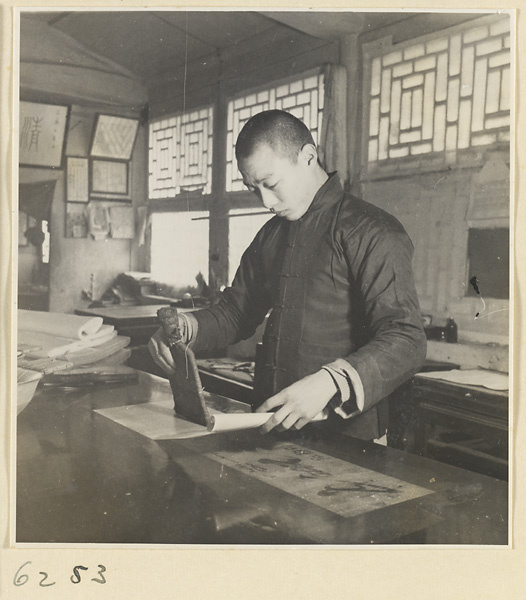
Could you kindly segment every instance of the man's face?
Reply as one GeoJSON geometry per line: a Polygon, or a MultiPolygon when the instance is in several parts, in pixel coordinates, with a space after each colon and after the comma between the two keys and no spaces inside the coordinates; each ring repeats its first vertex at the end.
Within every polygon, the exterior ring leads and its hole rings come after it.
{"type": "Polygon", "coordinates": [[[284,219],[291,221],[297,220],[303,216],[313,200],[316,190],[313,191],[311,162],[316,158],[311,155],[310,148],[305,147],[300,151],[296,162],[276,151],[267,144],[259,144],[248,158],[241,159],[238,164],[244,183],[249,190],[257,195],[265,207],[284,219]]]}

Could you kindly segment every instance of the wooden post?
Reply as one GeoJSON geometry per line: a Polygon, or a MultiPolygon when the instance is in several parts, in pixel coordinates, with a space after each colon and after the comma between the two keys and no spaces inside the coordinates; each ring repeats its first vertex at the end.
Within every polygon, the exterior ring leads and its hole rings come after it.
{"type": "MultiPolygon", "coordinates": [[[[218,290],[222,285],[226,285],[228,280],[229,221],[227,217],[229,208],[225,192],[226,186],[226,174],[225,164],[227,133],[227,110],[228,106],[224,91],[221,75],[219,75],[216,85],[216,96],[214,105],[212,181],[212,196],[209,207],[209,285],[213,291],[218,290]]],[[[223,70],[221,56],[219,56],[219,70],[223,70]]]]}

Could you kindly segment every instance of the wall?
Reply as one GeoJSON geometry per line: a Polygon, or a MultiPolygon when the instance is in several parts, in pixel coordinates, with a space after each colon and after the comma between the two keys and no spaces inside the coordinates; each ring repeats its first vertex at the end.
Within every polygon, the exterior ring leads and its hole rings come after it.
{"type": "Polygon", "coordinates": [[[18,278],[19,284],[28,284],[33,283],[35,275],[35,269],[37,269],[40,261],[39,256],[39,251],[36,247],[29,243],[27,245],[18,247],[18,278]]]}
{"type": "MultiPolygon", "coordinates": [[[[485,298],[485,307],[479,298],[466,297],[467,271],[468,207],[476,176],[481,167],[472,167],[417,174],[407,178],[377,180],[363,183],[363,195],[365,199],[383,208],[397,217],[408,231],[415,247],[413,270],[423,313],[432,315],[434,324],[443,325],[448,316],[453,316],[458,324],[460,338],[473,341],[507,343],[508,323],[508,301],[485,298]]],[[[508,156],[500,154],[505,161],[508,156]]],[[[500,155],[494,152],[490,156],[500,155]]]]}
{"type": "MultiPolygon", "coordinates": [[[[132,117],[139,117],[147,99],[145,87],[126,70],[88,51],[72,39],[37,20],[25,18],[22,23],[20,82],[20,99],[26,101],[66,104],[71,107],[65,153],[72,156],[88,156],[95,115],[101,113],[132,117]]],[[[94,297],[99,298],[117,275],[124,270],[139,270],[144,268],[144,250],[136,241],[116,239],[97,241],[90,238],[65,238],[66,204],[65,169],[20,168],[20,183],[57,179],[50,222],[49,311],[72,312],[81,302],[82,290],[90,290],[90,275],[94,275],[94,297]]],[[[131,162],[131,195],[136,217],[138,207],[147,201],[147,127],[140,125],[131,162]]],[[[19,271],[21,280],[27,280],[33,268],[35,254],[31,248],[20,250],[19,271]]]]}
{"type": "MultiPolygon", "coordinates": [[[[132,252],[132,240],[108,239],[97,241],[91,238],[65,238],[66,201],[65,170],[60,170],[21,168],[20,173],[20,182],[30,182],[53,179],[57,179],[50,223],[50,248],[49,283],[50,290],[49,311],[72,312],[80,304],[83,290],[90,291],[90,275],[94,275],[94,297],[99,298],[119,273],[128,270],[141,268],[136,257],[137,252],[132,252]]],[[[67,153],[76,156],[88,156],[91,131],[97,109],[73,105],[70,118],[70,127],[79,128],[79,132],[67,146],[67,153]]],[[[135,208],[146,200],[146,172],[147,151],[146,128],[141,126],[139,132],[131,162],[132,184],[132,203],[135,208]]],[[[25,256],[18,264],[27,271],[25,256]]],[[[28,253],[24,247],[24,255],[28,253]]],[[[19,270],[23,278],[24,273],[19,270]]]]}
{"type": "MultiPolygon", "coordinates": [[[[415,246],[413,267],[423,313],[431,315],[435,324],[442,325],[448,316],[453,316],[459,327],[459,339],[472,342],[508,344],[509,300],[466,296],[469,284],[467,247],[469,227],[509,227],[509,78],[509,21],[505,15],[492,15],[412,40],[404,36],[404,42],[395,44],[392,37],[380,39],[364,46],[363,139],[361,153],[360,192],[364,198],[394,214],[406,228],[415,246]],[[480,184],[483,173],[491,164],[498,164],[495,180],[480,184]],[[403,100],[412,93],[412,102],[403,100]]],[[[484,273],[477,273],[477,277],[484,283],[484,273]]]]}

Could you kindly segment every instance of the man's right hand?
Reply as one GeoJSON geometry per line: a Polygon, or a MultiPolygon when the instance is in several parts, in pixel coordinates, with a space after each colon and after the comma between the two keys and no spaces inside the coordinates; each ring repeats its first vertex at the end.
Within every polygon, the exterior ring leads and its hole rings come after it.
{"type": "Polygon", "coordinates": [[[155,363],[164,371],[169,375],[172,375],[175,369],[175,365],[162,327],[157,330],[148,343],[148,349],[155,363]]]}

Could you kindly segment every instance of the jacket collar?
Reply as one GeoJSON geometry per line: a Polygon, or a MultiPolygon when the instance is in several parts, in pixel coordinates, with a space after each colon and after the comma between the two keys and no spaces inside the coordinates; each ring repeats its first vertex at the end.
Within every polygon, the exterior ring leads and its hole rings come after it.
{"type": "Polygon", "coordinates": [[[343,193],[343,189],[339,178],[337,172],[331,172],[324,184],[320,187],[305,214],[301,218],[300,220],[314,213],[318,212],[327,208],[339,201],[341,198],[343,193]]]}

